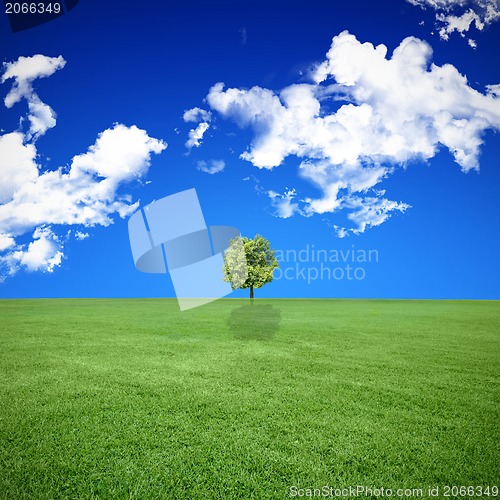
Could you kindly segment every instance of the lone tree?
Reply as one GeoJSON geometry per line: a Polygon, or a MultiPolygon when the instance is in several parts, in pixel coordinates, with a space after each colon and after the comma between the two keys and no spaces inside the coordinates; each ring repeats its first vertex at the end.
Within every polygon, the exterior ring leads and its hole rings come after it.
{"type": "Polygon", "coordinates": [[[271,248],[270,243],[267,239],[258,234],[252,239],[245,237],[239,237],[232,240],[229,248],[226,252],[224,260],[224,281],[230,282],[233,289],[241,288],[243,289],[250,288],[250,298],[254,299],[254,288],[259,288],[273,280],[273,271],[280,266],[275,257],[275,251],[271,248]],[[245,275],[245,269],[247,273],[246,280],[242,283],[238,278],[245,275]],[[242,250],[242,246],[244,250],[244,257],[242,250]]]}

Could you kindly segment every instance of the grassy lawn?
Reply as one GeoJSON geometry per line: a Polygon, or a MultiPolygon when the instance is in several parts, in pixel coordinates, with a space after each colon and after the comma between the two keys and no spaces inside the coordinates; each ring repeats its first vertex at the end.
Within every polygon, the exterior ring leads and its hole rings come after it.
{"type": "Polygon", "coordinates": [[[12,500],[27,498],[183,498],[290,498],[290,487],[313,488],[363,485],[381,488],[424,488],[448,485],[499,485],[500,391],[500,302],[448,301],[278,300],[223,300],[180,314],[175,300],[138,300],[69,299],[65,300],[1,300],[0,310],[0,498],[12,500]]]}

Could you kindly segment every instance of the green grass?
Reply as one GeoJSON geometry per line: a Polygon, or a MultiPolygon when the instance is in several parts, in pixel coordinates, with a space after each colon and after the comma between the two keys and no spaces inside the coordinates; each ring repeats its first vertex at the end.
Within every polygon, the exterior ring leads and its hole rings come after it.
{"type": "Polygon", "coordinates": [[[113,498],[289,498],[290,488],[361,485],[394,489],[452,485],[499,485],[500,358],[500,302],[444,301],[276,300],[223,300],[180,314],[175,300],[131,300],[70,299],[66,300],[0,300],[0,499],[113,498]]]}

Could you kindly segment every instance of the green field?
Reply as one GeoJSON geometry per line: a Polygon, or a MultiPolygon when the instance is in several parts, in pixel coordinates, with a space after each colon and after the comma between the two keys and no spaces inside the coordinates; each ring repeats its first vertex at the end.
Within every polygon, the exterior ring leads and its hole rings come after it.
{"type": "Polygon", "coordinates": [[[182,498],[290,498],[291,488],[345,487],[359,485],[393,489],[416,488],[441,487],[440,499],[445,485],[499,486],[500,450],[500,302],[458,301],[299,300],[222,300],[180,314],[175,299],[71,299],[63,300],[0,300],[0,499],[72,498],[182,498]]]}

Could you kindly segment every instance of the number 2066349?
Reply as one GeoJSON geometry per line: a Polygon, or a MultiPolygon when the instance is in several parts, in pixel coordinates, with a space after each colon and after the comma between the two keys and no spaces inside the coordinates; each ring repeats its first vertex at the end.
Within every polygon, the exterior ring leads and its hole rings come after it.
{"type": "Polygon", "coordinates": [[[442,491],[443,497],[450,497],[454,498],[459,497],[466,497],[470,498],[475,497],[498,497],[499,493],[499,489],[498,486],[444,486],[442,491]]]}
{"type": "Polygon", "coordinates": [[[61,13],[62,9],[60,2],[51,2],[47,3],[37,2],[5,2],[5,13],[8,14],[57,14],[61,13]]]}

